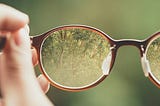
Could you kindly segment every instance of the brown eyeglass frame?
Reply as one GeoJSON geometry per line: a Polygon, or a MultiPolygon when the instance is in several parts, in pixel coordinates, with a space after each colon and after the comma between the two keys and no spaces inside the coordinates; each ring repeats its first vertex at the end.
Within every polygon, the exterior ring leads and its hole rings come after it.
{"type": "MultiPolygon", "coordinates": [[[[147,67],[146,52],[147,48],[152,41],[158,37],[160,37],[160,32],[158,32],[154,34],[146,39],[142,40],[130,39],[124,39],[116,40],[112,38],[108,35],[102,31],[96,28],[90,26],[84,25],[63,25],[65,26],[60,26],[52,29],[42,34],[35,36],[30,36],[31,42],[32,47],[36,49],[38,54],[38,59],[41,72],[42,72],[47,79],[51,84],[52,85],[60,89],[67,91],[72,91],[74,92],[79,91],[86,90],[93,87],[97,85],[107,77],[111,71],[112,68],[114,64],[115,58],[116,60],[116,56],[118,49],[122,46],[128,46],[128,45],[137,47],[139,49],[141,58],[142,66],[145,76],[150,78],[149,79],[159,88],[160,88],[160,81],[156,80],[154,76],[151,72],[151,71],[146,68],[147,67]],[[97,33],[102,36],[108,41],[109,41],[111,48],[111,54],[112,54],[110,66],[108,74],[102,76],[99,80],[92,84],[88,86],[82,87],[77,87],[71,88],[73,87],[67,87],[59,85],[53,82],[49,77],[45,71],[42,64],[41,57],[41,50],[43,43],[45,39],[46,38],[52,33],[56,31],[70,29],[72,28],[78,28],[83,29],[90,30],[97,33]]],[[[1,42],[3,43],[0,43],[0,47],[3,47],[4,43],[5,42],[1,42]]],[[[2,41],[6,40],[4,39],[2,39],[2,41]]]]}

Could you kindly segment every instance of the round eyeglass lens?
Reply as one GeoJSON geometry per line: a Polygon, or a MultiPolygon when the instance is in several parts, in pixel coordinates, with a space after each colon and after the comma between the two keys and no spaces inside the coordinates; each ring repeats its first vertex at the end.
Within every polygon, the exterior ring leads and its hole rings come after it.
{"type": "Polygon", "coordinates": [[[102,64],[104,60],[110,51],[110,46],[109,42],[106,37],[99,32],[94,30],[94,31],[88,28],[74,27],[71,27],[67,28],[63,28],[56,31],[50,34],[44,41],[41,50],[41,55],[42,65],[45,72],[52,82],[64,87],[83,87],[93,83],[103,76],[102,68],[102,64]]]}
{"type": "Polygon", "coordinates": [[[153,75],[156,79],[156,80],[160,81],[160,35],[159,37],[153,40],[149,45],[146,53],[148,54],[146,54],[147,60],[148,60],[150,65],[151,71],[153,75]]]}

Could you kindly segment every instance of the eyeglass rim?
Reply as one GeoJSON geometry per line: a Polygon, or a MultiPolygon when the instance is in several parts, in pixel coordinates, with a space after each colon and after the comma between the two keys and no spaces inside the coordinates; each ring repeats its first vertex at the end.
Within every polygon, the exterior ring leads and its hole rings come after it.
{"type": "MultiPolygon", "coordinates": [[[[150,37],[149,38],[148,40],[147,38],[147,46],[145,52],[146,55],[148,50],[148,49],[151,43],[155,40],[160,37],[160,32],[158,32],[154,34],[150,37]]],[[[160,81],[158,81],[158,80],[154,75],[152,71],[150,69],[149,74],[149,76],[148,76],[151,82],[155,84],[159,89],[160,87],[160,81]]]]}
{"type": "Polygon", "coordinates": [[[108,36],[108,35],[106,36],[105,33],[99,30],[92,27],[91,27],[84,25],[64,25],[66,26],[62,26],[54,28],[48,31],[47,32],[40,35],[38,35],[34,37],[32,37],[32,41],[33,41],[32,43],[34,47],[37,47],[38,55],[39,56],[38,59],[40,63],[39,62],[40,69],[43,74],[51,84],[52,85],[56,87],[57,88],[67,91],[71,91],[75,92],[84,90],[88,89],[97,85],[104,80],[107,75],[103,75],[98,79],[91,84],[85,85],[87,86],[79,87],[70,87],[64,86],[60,84],[57,83],[51,79],[45,71],[45,70],[42,63],[42,58],[40,54],[41,54],[41,51],[43,43],[48,36],[49,35],[54,32],[62,29],[75,28],[75,27],[78,28],[89,29],[96,32],[97,34],[98,32],[100,36],[101,35],[105,37],[106,40],[106,37],[108,41],[110,42],[108,38],[107,38],[108,36]],[[37,45],[37,41],[38,42],[38,46],[35,46],[37,45]],[[36,45],[34,44],[36,43],[36,45]]]}
{"type": "MultiPolygon", "coordinates": [[[[54,82],[50,78],[44,70],[41,58],[41,47],[43,43],[43,42],[48,35],[51,35],[49,34],[62,29],[73,28],[82,28],[89,29],[96,32],[97,33],[98,31],[99,35],[100,35],[104,36],[109,42],[112,47],[115,45],[117,46],[111,51],[112,53],[110,68],[109,73],[111,72],[112,67],[113,67],[116,56],[116,55],[118,48],[122,46],[120,42],[120,41],[123,42],[121,41],[126,41],[125,39],[117,40],[116,40],[112,38],[108,35],[102,31],[96,28],[86,25],[74,24],[70,24],[72,25],[65,25],[59,26],[48,31],[44,33],[37,36],[32,37],[32,39],[33,43],[32,43],[37,50],[38,52],[38,56],[39,56],[38,58],[40,66],[41,71],[50,83],[57,88],[67,91],[71,91],[75,92],[78,91],[82,91],[93,87],[97,85],[105,79],[105,78],[110,74],[101,76],[101,78],[92,84],[87,85],[89,86],[81,87],[69,87],[63,86],[54,82]]],[[[144,53],[146,53],[146,49],[150,42],[156,37],[160,35],[160,32],[156,32],[158,33],[153,34],[147,38],[143,40],[138,40],[132,39],[134,40],[140,43],[140,44],[144,46],[144,53]]],[[[149,78],[156,86],[160,88],[160,84],[154,79],[153,75],[149,73],[149,78]]],[[[143,51],[141,49],[139,44],[135,44],[134,46],[138,47],[140,51],[141,55],[142,58],[143,51]]],[[[132,40],[130,39],[129,39],[127,40],[132,40]]],[[[133,44],[135,43],[134,41],[133,44]]]]}

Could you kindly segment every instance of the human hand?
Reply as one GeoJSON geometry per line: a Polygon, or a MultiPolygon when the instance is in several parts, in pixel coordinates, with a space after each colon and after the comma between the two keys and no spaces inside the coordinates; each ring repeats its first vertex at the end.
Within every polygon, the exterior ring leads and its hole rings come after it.
{"type": "Polygon", "coordinates": [[[37,62],[36,51],[34,50],[31,51],[29,34],[29,28],[27,24],[28,24],[29,20],[28,16],[21,12],[3,4],[0,4],[0,36],[4,36],[4,34],[7,39],[7,41],[4,49],[2,54],[0,54],[0,91],[2,95],[2,98],[0,98],[0,106],[52,106],[52,104],[45,95],[45,94],[48,90],[49,86],[49,82],[45,79],[43,75],[39,75],[38,80],[35,75],[33,65],[36,65],[37,62]]]}

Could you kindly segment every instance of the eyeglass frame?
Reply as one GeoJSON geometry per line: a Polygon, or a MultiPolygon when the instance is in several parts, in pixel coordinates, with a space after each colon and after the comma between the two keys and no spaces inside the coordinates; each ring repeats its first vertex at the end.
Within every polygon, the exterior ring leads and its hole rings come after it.
{"type": "MultiPolygon", "coordinates": [[[[110,73],[114,65],[115,59],[116,59],[116,55],[118,50],[121,46],[134,46],[138,48],[140,52],[142,68],[143,68],[144,74],[147,77],[159,88],[160,88],[160,81],[157,80],[152,73],[149,66],[148,61],[146,58],[146,52],[149,45],[152,41],[158,37],[160,37],[160,32],[155,32],[157,33],[153,34],[149,37],[143,40],[131,39],[122,39],[116,40],[112,38],[108,35],[102,31],[98,29],[87,25],[74,24],[72,25],[65,25],[54,28],[44,33],[34,36],[30,36],[31,44],[31,46],[37,50],[38,58],[40,69],[42,73],[51,84],[53,86],[62,90],[75,92],[80,91],[86,90],[93,87],[97,85],[105,79],[110,73]],[[102,36],[108,41],[110,45],[111,59],[110,66],[108,71],[105,75],[104,73],[103,76],[93,83],[87,86],[83,87],[67,87],[60,85],[59,84],[52,81],[45,71],[45,70],[43,67],[42,59],[41,55],[41,51],[43,43],[48,36],[52,33],[56,31],[68,29],[70,29],[71,28],[79,28],[83,29],[90,30],[97,33],[102,36]]],[[[1,47],[5,44],[5,39],[2,39],[3,43],[2,42],[1,47]]]]}

